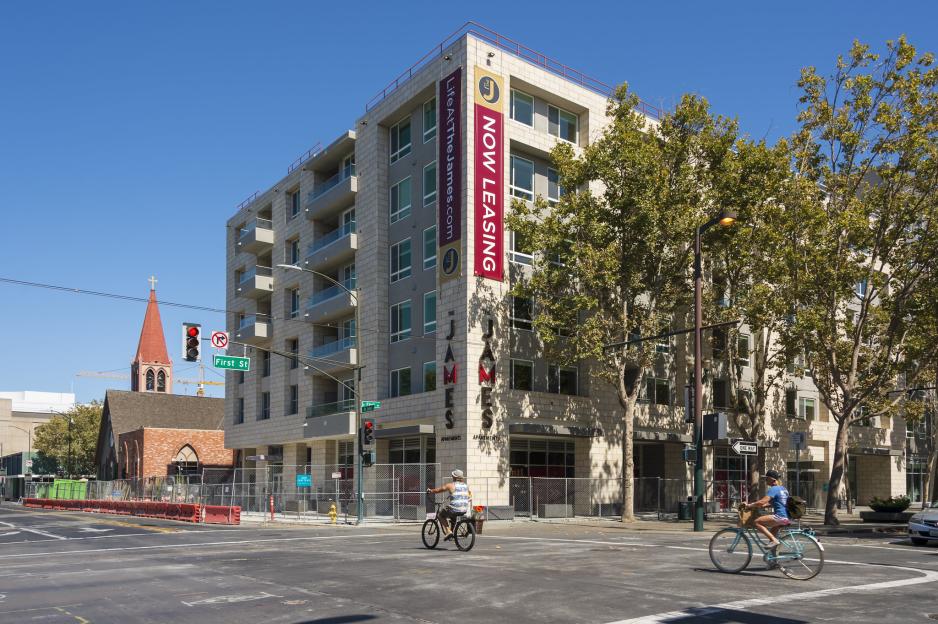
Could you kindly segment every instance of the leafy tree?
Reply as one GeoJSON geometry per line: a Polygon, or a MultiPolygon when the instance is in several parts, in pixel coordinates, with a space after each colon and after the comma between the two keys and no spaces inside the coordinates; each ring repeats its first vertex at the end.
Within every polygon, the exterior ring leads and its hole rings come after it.
{"type": "Polygon", "coordinates": [[[74,475],[88,475],[96,473],[95,454],[103,406],[100,402],[95,401],[85,405],[76,405],[72,410],[55,416],[47,422],[37,427],[35,431],[34,444],[36,451],[47,457],[55,459],[61,469],[74,475]],[[69,438],[71,438],[71,468],[69,471],[69,438]],[[69,419],[72,419],[71,432],[69,435],[69,419]]]}
{"type": "Polygon", "coordinates": [[[515,287],[514,294],[534,299],[534,325],[549,352],[562,362],[590,361],[590,376],[613,387],[623,412],[618,432],[622,448],[623,521],[633,518],[633,436],[637,401],[643,377],[651,372],[656,359],[655,345],[642,342],[623,349],[605,350],[604,346],[638,336],[653,336],[668,330],[677,311],[688,309],[693,292],[690,283],[695,228],[717,211],[709,194],[724,159],[731,157],[736,135],[736,123],[710,114],[706,100],[686,95],[674,111],[654,125],[634,111],[638,101],[623,84],[610,101],[607,112],[609,122],[600,135],[576,157],[571,147],[562,143],[551,152],[563,188],[578,191],[564,193],[556,204],[515,202],[507,225],[540,253],[534,255],[532,276],[515,287]]]}
{"type": "Polygon", "coordinates": [[[897,402],[886,398],[901,371],[918,376],[909,353],[916,309],[913,303],[929,268],[938,258],[935,230],[938,148],[935,135],[938,130],[938,74],[931,54],[917,55],[915,49],[902,38],[887,44],[888,53],[881,57],[856,41],[847,57],[839,57],[833,75],[824,78],[812,66],[804,69],[798,85],[803,89],[800,130],[793,139],[795,172],[818,187],[813,200],[791,207],[807,236],[798,237],[787,268],[795,278],[791,299],[797,304],[792,332],[805,345],[816,388],[838,426],[825,511],[825,524],[836,524],[836,500],[841,496],[850,426],[863,417],[892,414],[897,402]]]}

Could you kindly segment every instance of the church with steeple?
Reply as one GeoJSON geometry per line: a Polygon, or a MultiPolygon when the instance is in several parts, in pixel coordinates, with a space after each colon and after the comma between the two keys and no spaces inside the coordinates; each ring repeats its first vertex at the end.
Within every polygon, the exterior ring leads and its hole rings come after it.
{"type": "Polygon", "coordinates": [[[173,393],[172,361],[168,354],[155,290],[156,278],[151,276],[149,298],[135,357],[131,366],[131,390],[137,392],[152,392],[173,393]]]}

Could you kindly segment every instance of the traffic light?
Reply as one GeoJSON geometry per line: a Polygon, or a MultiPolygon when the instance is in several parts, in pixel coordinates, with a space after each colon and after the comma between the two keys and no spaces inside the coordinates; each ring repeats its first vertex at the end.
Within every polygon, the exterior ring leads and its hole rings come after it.
{"type": "Polygon", "coordinates": [[[374,438],[375,430],[375,421],[372,419],[363,419],[360,434],[360,444],[361,448],[369,448],[374,444],[375,436],[374,438]]]}
{"type": "Polygon", "coordinates": [[[201,361],[201,325],[193,323],[183,323],[183,343],[182,347],[183,359],[190,362],[196,362],[201,361]]]}

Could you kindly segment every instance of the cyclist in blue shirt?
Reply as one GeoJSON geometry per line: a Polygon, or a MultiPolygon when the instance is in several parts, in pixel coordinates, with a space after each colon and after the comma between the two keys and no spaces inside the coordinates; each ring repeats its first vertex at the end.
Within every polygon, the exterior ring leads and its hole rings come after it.
{"type": "Polygon", "coordinates": [[[788,491],[780,482],[780,473],[774,470],[769,470],[764,474],[768,488],[764,497],[757,501],[745,506],[751,510],[772,506],[773,513],[760,516],[755,520],[755,528],[769,540],[770,551],[776,549],[779,545],[777,534],[780,528],[791,524],[787,509],[787,503],[790,495],[788,491]]]}

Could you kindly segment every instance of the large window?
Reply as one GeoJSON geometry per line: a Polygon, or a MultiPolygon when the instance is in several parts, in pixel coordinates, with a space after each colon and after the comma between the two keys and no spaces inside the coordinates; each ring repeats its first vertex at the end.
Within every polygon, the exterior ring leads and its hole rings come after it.
{"type": "Polygon", "coordinates": [[[712,382],[712,404],[714,408],[727,408],[729,403],[728,399],[729,395],[727,381],[724,379],[714,379],[712,382]]]}
{"type": "Polygon", "coordinates": [[[671,405],[670,381],[664,378],[646,377],[645,382],[645,390],[643,400],[651,404],[664,405],[671,405]]]}
{"type": "Polygon", "coordinates": [[[424,294],[423,303],[423,326],[424,334],[434,333],[437,328],[437,294],[435,290],[424,294]]]}
{"type": "Polygon", "coordinates": [[[289,193],[288,200],[289,205],[290,209],[290,214],[291,218],[292,218],[298,215],[300,211],[300,193],[299,189],[297,189],[289,193]]]}
{"type": "Polygon", "coordinates": [[[300,292],[298,288],[293,288],[295,289],[290,289],[289,295],[290,305],[290,318],[293,319],[297,318],[299,316],[300,304],[300,292]]]}
{"type": "Polygon", "coordinates": [[[423,364],[423,371],[424,391],[427,392],[432,391],[436,389],[436,361],[431,362],[427,362],[423,364]]]}
{"type": "Polygon", "coordinates": [[[510,322],[512,328],[530,331],[533,329],[532,310],[533,308],[531,299],[522,297],[512,297],[512,302],[510,322]]]}
{"type": "Polygon", "coordinates": [[[261,395],[261,408],[258,415],[258,420],[265,420],[270,418],[270,392],[262,392],[261,395]]]}
{"type": "Polygon", "coordinates": [[[552,168],[548,168],[547,174],[548,184],[548,191],[547,198],[549,203],[557,203],[565,192],[563,188],[560,185],[559,172],[552,168]]]}
{"type": "Polygon", "coordinates": [[[816,415],[816,401],[812,398],[801,398],[799,402],[799,417],[804,420],[814,420],[816,415]]]}
{"type": "Polygon", "coordinates": [[[534,165],[532,161],[513,155],[510,158],[510,191],[513,196],[531,201],[534,199],[534,165]]]}
{"type": "MultiPolygon", "coordinates": [[[[299,338],[294,338],[287,341],[287,346],[288,352],[295,354],[299,354],[299,338]]],[[[290,359],[289,369],[293,370],[298,368],[299,360],[295,357],[290,359]]]]}
{"type": "Polygon", "coordinates": [[[738,336],[737,346],[738,344],[737,355],[738,364],[742,366],[749,366],[751,361],[750,346],[750,335],[742,334],[738,336]]]}
{"type": "Polygon", "coordinates": [[[573,478],[575,474],[575,443],[570,440],[552,440],[516,438],[512,437],[510,444],[510,468],[512,477],[538,477],[573,478]]]}
{"type": "Polygon", "coordinates": [[[408,339],[411,335],[411,300],[392,305],[390,309],[390,343],[396,343],[408,339]]]}
{"type": "Polygon", "coordinates": [[[437,172],[436,161],[424,167],[423,172],[423,205],[427,206],[436,201],[437,195],[437,172]]]}
{"type": "Polygon", "coordinates": [[[389,440],[388,451],[388,462],[392,464],[416,464],[420,463],[421,448],[419,436],[410,438],[394,438],[389,440]]]}
{"type": "Polygon", "coordinates": [[[430,269],[435,267],[437,262],[437,229],[435,225],[424,230],[423,235],[423,266],[424,270],[430,269]]]}
{"type": "Polygon", "coordinates": [[[786,416],[789,418],[798,418],[797,405],[797,389],[793,388],[789,388],[785,390],[786,410],[786,416]]]}
{"type": "Polygon", "coordinates": [[[432,98],[423,104],[423,141],[427,142],[435,138],[437,127],[437,114],[436,99],[432,98]]]}
{"type": "Polygon", "coordinates": [[[516,90],[511,90],[510,113],[511,119],[532,127],[533,123],[534,97],[516,90]]]}
{"type": "Polygon", "coordinates": [[[578,395],[578,369],[575,367],[568,367],[553,365],[548,365],[548,392],[557,394],[574,395],[578,395]]]}
{"type": "Polygon", "coordinates": [[[261,371],[262,377],[266,377],[270,375],[271,368],[270,364],[271,364],[270,352],[265,350],[261,352],[261,371]]]}
{"type": "Polygon", "coordinates": [[[390,194],[390,223],[394,223],[410,216],[412,204],[411,193],[411,178],[409,177],[391,187],[390,194]]]}
{"type": "Polygon", "coordinates": [[[299,404],[298,385],[290,385],[289,388],[288,405],[288,409],[287,414],[290,415],[298,414],[299,404]]]}
{"type": "Polygon", "coordinates": [[[166,392],[166,376],[164,370],[159,370],[157,374],[157,387],[156,385],[157,392],[166,392]]]}
{"type": "Polygon", "coordinates": [[[409,366],[405,368],[397,369],[390,371],[390,397],[396,397],[411,395],[411,370],[409,366]]]}
{"type": "Polygon", "coordinates": [[[510,387],[516,390],[533,391],[533,362],[527,360],[511,359],[510,364],[510,387]]]}
{"type": "Polygon", "coordinates": [[[342,479],[352,479],[354,476],[354,468],[355,462],[354,445],[354,441],[338,441],[337,448],[337,462],[342,479]]]}
{"type": "Polygon", "coordinates": [[[393,163],[410,153],[412,144],[411,137],[411,126],[410,119],[406,119],[391,127],[390,132],[390,162],[393,163]]]}
{"type": "Polygon", "coordinates": [[[412,271],[411,254],[411,241],[409,238],[391,246],[390,251],[390,282],[393,283],[411,276],[412,271]]]}
{"type": "Polygon", "coordinates": [[[927,470],[927,456],[909,455],[906,469],[907,483],[907,496],[914,502],[923,502],[923,493],[924,477],[927,470]]]}
{"type": "Polygon", "coordinates": [[[300,242],[298,238],[288,241],[288,247],[287,260],[290,264],[294,265],[298,265],[300,261],[300,242]]]}
{"type": "Polygon", "coordinates": [[[533,265],[533,255],[534,251],[528,240],[519,232],[511,231],[510,236],[510,245],[511,247],[509,257],[510,261],[521,264],[529,265],[533,265]]]}
{"type": "Polygon", "coordinates": [[[548,128],[550,134],[568,142],[575,144],[577,142],[578,122],[577,115],[553,106],[548,106],[548,128]]]}

